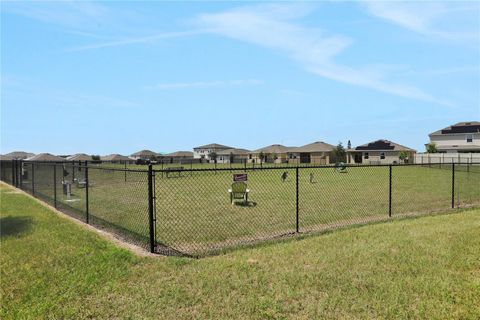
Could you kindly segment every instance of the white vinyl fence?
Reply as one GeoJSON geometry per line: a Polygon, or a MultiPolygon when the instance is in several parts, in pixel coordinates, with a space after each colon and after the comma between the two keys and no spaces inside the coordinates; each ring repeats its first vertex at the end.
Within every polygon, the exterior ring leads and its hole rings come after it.
{"type": "Polygon", "coordinates": [[[436,164],[461,163],[465,164],[470,163],[480,163],[480,153],[423,153],[415,154],[414,160],[416,164],[436,164]]]}

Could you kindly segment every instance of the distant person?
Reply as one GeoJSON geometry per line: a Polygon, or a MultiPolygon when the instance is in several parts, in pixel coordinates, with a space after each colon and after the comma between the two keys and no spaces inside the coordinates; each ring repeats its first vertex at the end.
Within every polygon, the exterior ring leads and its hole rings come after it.
{"type": "Polygon", "coordinates": [[[287,180],[287,176],[288,174],[286,170],[281,176],[281,181],[284,182],[285,182],[286,178],[287,180]]]}

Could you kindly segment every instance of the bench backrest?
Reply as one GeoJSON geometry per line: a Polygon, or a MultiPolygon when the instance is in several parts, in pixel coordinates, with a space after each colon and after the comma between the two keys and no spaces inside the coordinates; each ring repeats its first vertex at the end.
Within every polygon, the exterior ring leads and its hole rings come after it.
{"type": "Polygon", "coordinates": [[[245,193],[247,189],[247,184],[244,182],[234,182],[231,187],[233,193],[245,193]]]}

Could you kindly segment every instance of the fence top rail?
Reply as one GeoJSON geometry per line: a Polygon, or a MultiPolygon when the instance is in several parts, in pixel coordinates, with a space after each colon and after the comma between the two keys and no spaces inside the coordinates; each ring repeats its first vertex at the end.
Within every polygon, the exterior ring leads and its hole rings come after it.
{"type": "MultiPolygon", "coordinates": [[[[255,165],[255,167],[250,166],[244,167],[240,166],[234,167],[210,168],[173,168],[155,169],[152,171],[161,173],[184,172],[198,172],[221,171],[243,171],[272,170],[285,170],[308,169],[315,168],[336,169],[336,164],[324,165],[316,165],[292,166],[272,166],[268,164],[265,166],[255,165]]],[[[341,165],[347,168],[370,167],[391,167],[389,166],[398,167],[421,166],[428,166],[428,163],[407,163],[405,164],[347,164],[341,165]]],[[[452,164],[457,166],[460,165],[480,165],[480,162],[471,162],[467,163],[431,163],[430,166],[440,165],[451,166],[452,164]]]]}
{"type": "Polygon", "coordinates": [[[94,164],[87,164],[87,165],[76,162],[68,161],[63,162],[43,161],[35,161],[13,160],[0,160],[2,163],[6,162],[11,163],[12,161],[16,161],[27,164],[31,164],[48,165],[54,167],[62,167],[65,165],[76,168],[85,169],[85,168],[97,170],[119,171],[122,172],[133,172],[146,173],[149,171],[146,169],[142,169],[120,168],[116,168],[112,167],[104,166],[100,163],[98,165],[94,164]]]}

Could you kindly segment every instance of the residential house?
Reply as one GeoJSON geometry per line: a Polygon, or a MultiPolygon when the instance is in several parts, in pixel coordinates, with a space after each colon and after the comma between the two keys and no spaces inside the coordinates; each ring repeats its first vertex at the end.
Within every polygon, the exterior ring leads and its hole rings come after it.
{"type": "Polygon", "coordinates": [[[111,155],[103,156],[101,157],[101,161],[113,163],[134,163],[135,161],[134,159],[118,154],[109,154],[111,155]]]}
{"type": "Polygon", "coordinates": [[[162,156],[161,159],[164,163],[192,163],[194,156],[193,157],[193,152],[189,151],[176,151],[178,152],[169,153],[162,156]]]}
{"type": "Polygon", "coordinates": [[[443,153],[480,153],[480,122],[476,121],[471,122],[461,122],[429,134],[430,142],[435,144],[438,152],[443,153]]]}
{"type": "Polygon", "coordinates": [[[301,163],[307,163],[320,165],[324,165],[330,163],[331,154],[335,147],[335,146],[329,144],[321,141],[317,141],[300,147],[295,148],[291,148],[287,153],[288,157],[288,163],[300,164],[301,163]]]}
{"type": "Polygon", "coordinates": [[[91,161],[93,160],[91,155],[88,155],[83,153],[79,153],[67,157],[66,160],[69,161],[91,161]]]}
{"type": "Polygon", "coordinates": [[[130,157],[135,160],[139,159],[144,160],[155,160],[161,155],[157,153],[150,150],[142,150],[132,154],[130,157]]]}
{"type": "Polygon", "coordinates": [[[247,161],[250,151],[246,149],[231,148],[233,149],[228,149],[222,150],[217,153],[217,163],[242,163],[246,161],[247,161]]]}
{"type": "Polygon", "coordinates": [[[5,159],[16,160],[23,160],[34,156],[36,154],[20,151],[13,151],[15,152],[11,152],[4,155],[5,159]]]}
{"type": "Polygon", "coordinates": [[[412,162],[416,152],[415,150],[387,140],[379,140],[364,144],[352,149],[347,149],[347,162],[351,164],[392,164],[397,163],[412,162]],[[401,159],[402,154],[406,155],[406,159],[401,159]]]}
{"type": "Polygon", "coordinates": [[[249,155],[248,162],[253,163],[286,163],[288,159],[287,152],[294,147],[288,147],[278,144],[273,145],[267,146],[250,152],[249,155]],[[260,158],[263,154],[263,159],[260,158]]]}
{"type": "Polygon", "coordinates": [[[209,156],[213,153],[214,153],[218,155],[218,152],[229,149],[234,149],[231,147],[215,143],[211,143],[213,144],[209,144],[196,147],[193,150],[193,157],[196,159],[203,159],[211,161],[214,160],[209,156]]]}
{"type": "Polygon", "coordinates": [[[25,161],[29,161],[48,162],[65,162],[66,160],[67,159],[57,156],[53,155],[49,153],[41,153],[25,159],[25,161]]]}

